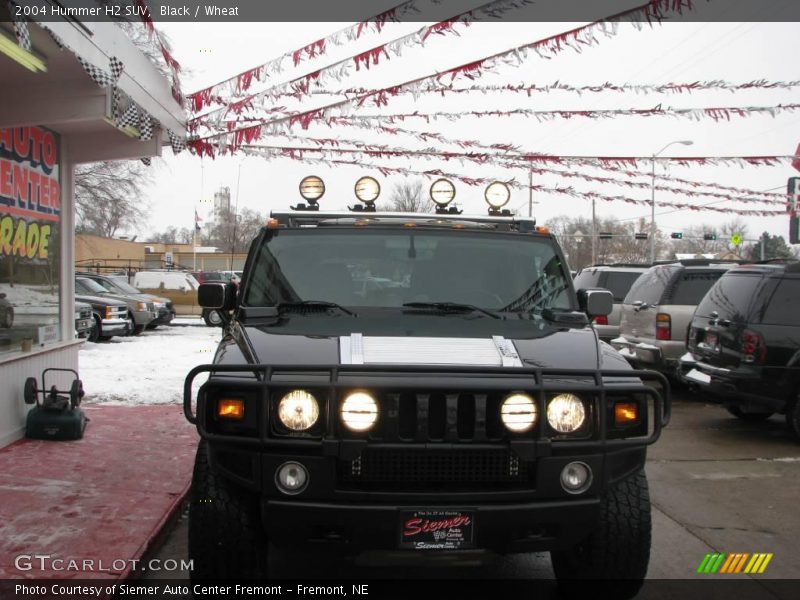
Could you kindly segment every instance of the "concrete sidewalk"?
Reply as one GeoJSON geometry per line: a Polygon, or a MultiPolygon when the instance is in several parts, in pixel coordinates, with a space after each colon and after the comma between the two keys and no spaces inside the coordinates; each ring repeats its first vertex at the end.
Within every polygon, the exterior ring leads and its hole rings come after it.
{"type": "Polygon", "coordinates": [[[161,406],[84,406],[89,420],[83,440],[76,441],[40,441],[24,439],[0,450],[0,579],[36,578],[121,579],[130,576],[132,570],[143,570],[143,566],[134,563],[148,552],[164,526],[182,505],[188,491],[197,441],[196,428],[185,421],[180,405],[161,406]]]}

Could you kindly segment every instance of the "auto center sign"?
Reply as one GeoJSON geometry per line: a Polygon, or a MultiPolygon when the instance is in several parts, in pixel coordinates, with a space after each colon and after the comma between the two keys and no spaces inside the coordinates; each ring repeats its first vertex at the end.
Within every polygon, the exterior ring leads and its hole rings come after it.
{"type": "Polygon", "coordinates": [[[53,132],[41,127],[0,128],[0,257],[10,257],[35,261],[47,261],[50,257],[51,236],[56,232],[61,216],[58,137],[53,132]]]}

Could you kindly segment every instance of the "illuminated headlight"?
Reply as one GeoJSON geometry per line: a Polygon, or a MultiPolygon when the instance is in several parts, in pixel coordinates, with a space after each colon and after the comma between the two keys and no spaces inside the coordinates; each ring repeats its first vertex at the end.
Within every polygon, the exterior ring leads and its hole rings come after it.
{"type": "Polygon", "coordinates": [[[526,394],[516,393],[507,397],[501,404],[501,420],[509,430],[515,433],[521,433],[529,430],[535,425],[537,418],[537,408],[536,404],[532,398],[526,394]]]}
{"type": "Polygon", "coordinates": [[[579,430],[583,425],[586,419],[586,410],[583,403],[576,395],[568,393],[556,395],[549,403],[547,409],[547,416],[548,422],[553,429],[560,433],[571,433],[579,430]]]}
{"type": "Polygon", "coordinates": [[[296,431],[303,431],[312,427],[317,421],[319,417],[319,404],[313,395],[303,390],[294,390],[283,397],[280,401],[278,407],[278,417],[282,424],[289,429],[296,431]]]}
{"type": "Polygon", "coordinates": [[[375,425],[378,417],[378,408],[377,403],[373,397],[366,393],[362,392],[354,392],[346,397],[340,409],[342,422],[351,430],[357,432],[361,432],[369,430],[375,425]]]}

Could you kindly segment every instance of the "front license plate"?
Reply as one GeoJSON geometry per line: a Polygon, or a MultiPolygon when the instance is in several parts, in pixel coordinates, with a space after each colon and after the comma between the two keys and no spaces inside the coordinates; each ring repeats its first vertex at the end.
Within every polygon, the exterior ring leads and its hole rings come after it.
{"type": "Polygon", "coordinates": [[[457,550],[474,548],[474,511],[462,510],[417,510],[413,511],[400,511],[400,548],[419,550],[457,550]]]}

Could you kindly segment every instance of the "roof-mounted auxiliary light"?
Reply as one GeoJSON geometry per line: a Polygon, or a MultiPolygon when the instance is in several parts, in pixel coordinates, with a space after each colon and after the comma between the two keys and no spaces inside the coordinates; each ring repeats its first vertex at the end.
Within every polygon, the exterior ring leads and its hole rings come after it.
{"type": "Polygon", "coordinates": [[[299,187],[300,194],[308,203],[307,205],[303,203],[299,203],[294,207],[290,207],[294,210],[303,211],[318,211],[319,209],[317,202],[325,193],[325,185],[322,179],[317,176],[307,176],[301,180],[299,187]]]}
{"type": "Polygon", "coordinates": [[[356,212],[376,212],[375,203],[380,194],[381,189],[378,181],[374,178],[370,176],[364,176],[357,180],[354,190],[357,199],[364,204],[349,207],[350,210],[356,212]]]}
{"type": "Polygon", "coordinates": [[[485,192],[485,199],[489,207],[489,215],[494,216],[511,216],[511,212],[507,209],[502,209],[510,200],[511,192],[510,188],[505,182],[495,181],[487,186],[485,192]]]}
{"type": "Polygon", "coordinates": [[[454,206],[447,207],[455,198],[456,192],[454,184],[450,181],[444,178],[440,178],[433,182],[429,191],[431,200],[436,204],[436,214],[460,214],[464,211],[460,211],[454,206]]]}

